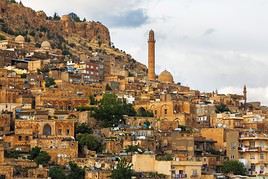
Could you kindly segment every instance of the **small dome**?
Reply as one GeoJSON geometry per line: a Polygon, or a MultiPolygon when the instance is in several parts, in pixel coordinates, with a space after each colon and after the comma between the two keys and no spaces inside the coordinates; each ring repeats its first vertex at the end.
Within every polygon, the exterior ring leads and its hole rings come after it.
{"type": "Polygon", "coordinates": [[[25,38],[21,35],[19,35],[15,38],[15,42],[18,43],[24,43],[25,42],[25,38]]]}
{"type": "Polygon", "coordinates": [[[159,81],[163,83],[174,83],[172,74],[166,70],[162,72],[161,72],[158,78],[159,81]]]}
{"type": "Polygon", "coordinates": [[[45,50],[50,50],[51,48],[51,46],[49,42],[47,41],[43,41],[41,45],[41,48],[45,50]]]}

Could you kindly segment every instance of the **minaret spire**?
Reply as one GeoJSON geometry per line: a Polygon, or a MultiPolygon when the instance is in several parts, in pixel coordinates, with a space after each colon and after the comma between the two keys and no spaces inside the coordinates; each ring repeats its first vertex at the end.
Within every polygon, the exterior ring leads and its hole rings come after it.
{"type": "Polygon", "coordinates": [[[151,29],[149,33],[148,46],[148,80],[153,81],[155,80],[155,44],[154,31],[152,30],[151,29]]]}
{"type": "Polygon", "coordinates": [[[244,101],[245,106],[247,102],[247,88],[245,84],[243,89],[244,101]]]}

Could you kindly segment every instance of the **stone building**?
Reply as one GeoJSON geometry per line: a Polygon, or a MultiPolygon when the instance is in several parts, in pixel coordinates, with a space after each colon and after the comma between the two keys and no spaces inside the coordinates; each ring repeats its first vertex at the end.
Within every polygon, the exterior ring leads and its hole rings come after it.
{"type": "Polygon", "coordinates": [[[41,147],[44,151],[48,152],[51,157],[53,161],[58,162],[62,158],[69,160],[78,156],[78,143],[74,139],[75,121],[71,119],[66,120],[62,119],[63,120],[49,119],[16,119],[15,124],[15,134],[13,135],[5,136],[4,139],[9,144],[11,148],[22,151],[28,151],[34,147],[41,147]]]}
{"type": "Polygon", "coordinates": [[[244,164],[248,171],[250,175],[256,175],[261,174],[259,175],[267,174],[268,172],[267,164],[268,162],[268,138],[267,134],[255,132],[253,131],[246,131],[241,133],[239,140],[240,142],[239,147],[240,161],[244,164]]]}
{"type": "Polygon", "coordinates": [[[239,158],[238,148],[239,144],[239,131],[235,130],[228,129],[222,128],[203,128],[200,130],[201,136],[217,141],[217,143],[215,143],[215,148],[220,151],[224,152],[229,159],[232,160],[238,160],[239,158]]]}
{"type": "Polygon", "coordinates": [[[156,159],[154,155],[144,154],[141,155],[137,154],[132,156],[132,162],[134,171],[137,172],[147,173],[151,172],[166,175],[168,179],[177,178],[190,178],[197,179],[201,178],[201,170],[202,162],[196,161],[180,161],[176,160],[166,161],[160,161],[156,159]]]}
{"type": "Polygon", "coordinates": [[[144,101],[139,102],[139,101],[135,102],[135,108],[138,109],[142,107],[148,110],[153,112],[155,118],[162,120],[177,121],[182,125],[187,125],[185,124],[191,123],[191,115],[190,115],[193,108],[193,106],[190,101],[185,100],[182,96],[178,96],[169,94],[161,94],[159,98],[153,101],[142,102],[144,101]]]}

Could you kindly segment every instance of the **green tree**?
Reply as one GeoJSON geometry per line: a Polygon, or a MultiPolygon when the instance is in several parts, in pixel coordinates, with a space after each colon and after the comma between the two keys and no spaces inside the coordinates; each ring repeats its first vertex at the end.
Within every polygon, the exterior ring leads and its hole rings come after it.
{"type": "Polygon", "coordinates": [[[78,125],[77,125],[75,129],[75,133],[78,134],[83,134],[87,133],[88,134],[92,134],[93,131],[92,130],[86,123],[82,123],[78,125]]]}
{"type": "Polygon", "coordinates": [[[47,152],[43,151],[42,152],[40,147],[34,147],[30,152],[30,154],[29,159],[34,160],[38,166],[40,164],[45,165],[49,162],[51,158],[47,152]]]}
{"type": "Polygon", "coordinates": [[[162,161],[172,161],[174,156],[171,154],[165,154],[161,155],[157,155],[156,158],[157,160],[162,161]]]}
{"type": "Polygon", "coordinates": [[[105,90],[108,91],[112,91],[112,89],[109,84],[106,84],[105,90]]]}
{"type": "Polygon", "coordinates": [[[38,156],[41,151],[41,148],[39,147],[35,147],[31,149],[33,150],[30,151],[30,154],[29,159],[33,160],[38,156]]]}
{"type": "Polygon", "coordinates": [[[85,133],[83,134],[78,134],[77,137],[78,143],[81,150],[85,145],[89,150],[90,150],[98,152],[102,152],[103,148],[103,146],[101,138],[98,137],[92,134],[85,133]]]}
{"type": "Polygon", "coordinates": [[[76,107],[77,112],[78,111],[82,111],[80,112],[85,111],[91,111],[94,109],[92,107],[88,106],[80,106],[76,107]]]}
{"type": "Polygon", "coordinates": [[[243,163],[240,162],[236,160],[231,160],[229,161],[225,161],[223,164],[222,169],[223,173],[228,174],[233,173],[231,174],[240,175],[244,175],[246,174],[246,170],[243,163]]]}
{"type": "Polygon", "coordinates": [[[58,166],[53,166],[55,167],[51,167],[49,170],[49,177],[51,177],[53,179],[66,179],[66,177],[64,169],[58,166]]]}
{"type": "Polygon", "coordinates": [[[137,110],[137,116],[144,117],[153,117],[154,116],[152,112],[151,111],[147,111],[145,108],[141,107],[137,110]]]}
{"type": "Polygon", "coordinates": [[[132,175],[133,177],[132,165],[125,160],[123,159],[121,160],[120,160],[116,166],[112,171],[112,173],[111,178],[114,179],[131,179],[132,175]]]}
{"type": "Polygon", "coordinates": [[[43,165],[47,165],[51,158],[47,152],[43,151],[42,150],[36,158],[34,158],[34,162],[35,161],[37,165],[42,164],[43,165]]]}
{"type": "Polygon", "coordinates": [[[9,3],[17,3],[16,0],[8,0],[9,3]]]}
{"type": "Polygon", "coordinates": [[[70,169],[70,173],[68,174],[67,179],[84,179],[85,173],[84,169],[83,169],[76,164],[77,163],[70,162],[69,165],[70,169]]]}
{"type": "Polygon", "coordinates": [[[45,85],[46,87],[50,87],[56,84],[54,79],[49,77],[48,76],[45,80],[45,85]]]}
{"type": "Polygon", "coordinates": [[[8,151],[4,151],[4,154],[5,158],[19,158],[20,154],[20,152],[15,150],[12,150],[8,151]]]}
{"type": "Polygon", "coordinates": [[[97,103],[97,102],[94,96],[92,95],[89,96],[90,101],[90,105],[96,105],[97,103]]]}
{"type": "Polygon", "coordinates": [[[5,36],[0,34],[0,40],[6,40],[6,37],[5,36]]]}
{"type": "Polygon", "coordinates": [[[80,17],[76,14],[72,12],[72,14],[71,12],[68,16],[74,21],[77,22],[81,22],[80,17]]]}
{"type": "Polygon", "coordinates": [[[72,54],[70,52],[67,48],[62,50],[62,55],[67,56],[72,54]]]}
{"type": "Polygon", "coordinates": [[[99,121],[100,121],[102,126],[105,127],[111,127],[116,126],[121,123],[124,123],[124,115],[134,116],[136,114],[134,109],[132,105],[130,104],[126,104],[126,102],[119,99],[113,94],[104,94],[104,95],[101,101],[100,100],[100,104],[97,108],[93,110],[93,117],[94,117],[99,121]]]}
{"type": "Polygon", "coordinates": [[[60,16],[55,12],[53,16],[53,20],[57,21],[60,20],[60,16]]]}
{"type": "Polygon", "coordinates": [[[214,106],[216,107],[215,112],[218,113],[230,112],[230,110],[225,104],[221,103],[221,104],[214,106]]]}

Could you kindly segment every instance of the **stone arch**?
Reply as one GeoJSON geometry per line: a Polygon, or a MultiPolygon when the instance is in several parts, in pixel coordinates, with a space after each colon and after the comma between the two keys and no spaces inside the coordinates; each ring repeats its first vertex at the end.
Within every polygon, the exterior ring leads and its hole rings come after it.
{"type": "Polygon", "coordinates": [[[72,113],[68,115],[68,119],[77,119],[78,117],[78,116],[72,113]]]}
{"type": "Polygon", "coordinates": [[[155,105],[153,103],[149,108],[149,110],[153,112],[154,116],[156,117],[158,117],[156,116],[160,114],[156,114],[158,113],[156,112],[157,110],[155,105]]]}
{"type": "Polygon", "coordinates": [[[168,115],[168,112],[170,110],[168,105],[167,104],[163,104],[161,107],[161,109],[160,114],[161,112],[160,116],[163,116],[161,117],[168,115]],[[165,114],[166,112],[167,114],[165,114]]]}
{"type": "Polygon", "coordinates": [[[45,124],[43,128],[43,135],[49,136],[50,134],[51,136],[52,129],[50,125],[49,124],[45,124]]]}
{"type": "Polygon", "coordinates": [[[180,107],[178,104],[175,104],[174,109],[175,113],[180,113],[181,112],[180,107]]]}

